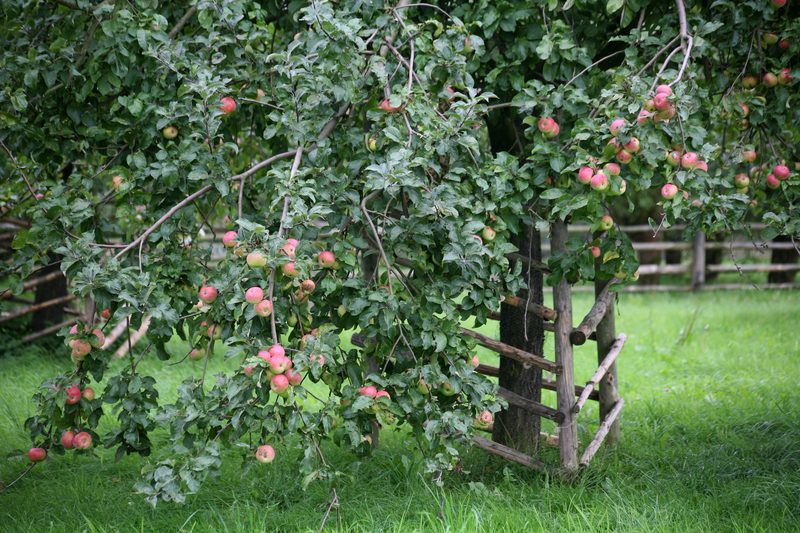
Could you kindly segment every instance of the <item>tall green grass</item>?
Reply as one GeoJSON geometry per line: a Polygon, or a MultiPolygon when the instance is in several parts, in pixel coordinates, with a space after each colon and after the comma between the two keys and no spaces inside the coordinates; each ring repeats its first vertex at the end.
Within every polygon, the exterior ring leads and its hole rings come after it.
{"type": "MultiPolygon", "coordinates": [[[[617,309],[617,330],[629,336],[619,361],[620,392],[627,402],[622,414],[622,442],[614,452],[601,451],[576,482],[567,484],[475,450],[468,452],[458,470],[443,473],[441,488],[422,472],[421,459],[405,431],[383,432],[381,445],[370,460],[361,462],[330,444],[324,447],[326,458],[349,476],[336,487],[340,506],[330,511],[326,531],[408,531],[689,532],[769,532],[800,531],[800,398],[795,384],[800,380],[800,300],[796,292],[749,292],[699,294],[623,294],[617,309]]],[[[297,450],[283,448],[272,465],[259,465],[242,477],[240,452],[229,451],[220,480],[208,483],[182,507],[161,503],[154,509],[131,489],[147,459],[128,457],[116,463],[111,452],[99,450],[97,459],[70,455],[42,463],[0,497],[0,531],[167,532],[232,532],[317,531],[330,502],[329,485],[319,483],[302,492],[296,469],[297,450]]],[[[0,359],[0,452],[11,457],[0,464],[0,480],[9,484],[29,465],[19,454],[31,446],[21,424],[34,410],[28,399],[42,378],[71,366],[65,352],[55,353],[49,345],[33,347],[22,355],[0,359]]],[[[145,359],[138,368],[155,376],[164,397],[172,398],[175,386],[189,374],[199,375],[203,368],[186,364],[171,367],[145,359]]],[[[576,382],[588,380],[597,365],[593,343],[576,349],[576,382]]],[[[590,404],[579,416],[579,439],[586,444],[597,430],[597,408],[590,404]]],[[[590,295],[575,295],[575,322],[591,307],[590,295]]],[[[215,359],[208,370],[212,374],[232,364],[215,359]]],[[[496,364],[496,357],[482,350],[482,362],[496,364]]],[[[544,459],[557,462],[555,450],[545,450],[544,459]]],[[[497,336],[496,324],[483,327],[483,332],[497,336]]],[[[548,337],[545,350],[552,357],[552,337],[548,337]]],[[[544,401],[553,406],[554,395],[546,391],[544,401]]],[[[155,438],[166,452],[164,435],[155,438]]],[[[177,354],[184,348],[178,341],[173,347],[177,354]]]]}

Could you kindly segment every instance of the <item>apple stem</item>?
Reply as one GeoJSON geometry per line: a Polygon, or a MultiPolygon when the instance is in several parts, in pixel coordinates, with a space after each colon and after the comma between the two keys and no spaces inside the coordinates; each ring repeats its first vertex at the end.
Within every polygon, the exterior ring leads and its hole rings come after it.
{"type": "Polygon", "coordinates": [[[12,486],[28,473],[32,468],[36,466],[37,462],[33,462],[18,478],[8,485],[3,488],[4,489],[0,490],[0,495],[12,486]]]}

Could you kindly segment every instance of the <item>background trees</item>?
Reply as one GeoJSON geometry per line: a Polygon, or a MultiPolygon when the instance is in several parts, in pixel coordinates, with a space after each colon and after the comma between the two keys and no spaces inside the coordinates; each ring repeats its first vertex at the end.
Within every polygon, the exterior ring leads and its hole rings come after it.
{"type": "MultiPolygon", "coordinates": [[[[77,374],[57,376],[36,394],[41,410],[28,424],[35,442],[60,454],[60,430],[81,428],[118,453],[150,453],[149,431],[169,426],[176,446],[138,489],[164,499],[179,500],[220,464],[220,447],[233,445],[249,434],[262,444],[298,438],[306,451],[301,468],[309,480],[334,475],[324,464],[317,443],[326,437],[359,453],[368,453],[373,423],[411,425],[433,470],[454,461],[479,411],[500,409],[491,385],[467,364],[474,342],[461,336],[460,321],[474,314],[480,325],[504,296],[539,284],[504,256],[517,250],[535,257],[538,234],[554,220],[587,221],[600,230],[604,215],[636,210],[631,191],[664,190],[654,228],[688,220],[687,232],[735,230],[758,218],[770,224],[760,238],[797,234],[796,81],[791,62],[798,49],[795,7],[778,2],[498,2],[387,5],[352,1],[299,3],[109,1],[94,4],[61,0],[57,3],[19,2],[4,6],[0,104],[5,213],[27,217],[33,226],[17,235],[3,272],[13,291],[54,252],[78,294],[90,296],[114,317],[136,327],[150,314],[148,357],[179,360],[190,354],[169,354],[165,343],[176,333],[193,344],[194,356],[232,358],[230,374],[187,380],[176,404],[159,405],[154,378],[137,374],[135,359],[121,375],[104,376],[109,354],[96,350],[76,358],[77,374]],[[287,398],[270,396],[269,363],[258,353],[281,344],[306,380],[324,383],[332,395],[313,401],[302,385],[289,388],[287,398]],[[236,234],[224,260],[212,265],[210,249],[199,245],[198,235],[226,223],[236,234]],[[108,380],[99,398],[68,405],[66,387],[91,381],[108,380]],[[338,333],[357,328],[370,340],[364,350],[341,350],[338,333]],[[244,295],[253,286],[273,305],[270,316],[260,316],[244,295]],[[119,427],[103,435],[95,432],[105,404],[113,405],[119,427]],[[197,307],[200,287],[214,287],[217,297],[197,307]],[[365,385],[388,391],[389,400],[360,394],[365,385]],[[597,182],[594,190],[577,179],[582,167],[597,182]],[[248,253],[262,253],[264,267],[245,262],[248,253]],[[332,252],[336,263],[324,266],[321,252],[332,252]],[[207,333],[210,325],[221,326],[218,339],[207,333]]],[[[612,227],[602,239],[571,239],[566,253],[553,254],[545,283],[634,276],[638,267],[629,239],[612,227]],[[604,261],[597,271],[589,247],[599,246],[604,261]]],[[[533,323],[525,341],[528,350],[541,345],[542,329],[533,323]]],[[[517,389],[536,396],[536,372],[520,380],[517,389]]],[[[68,340],[89,341],[82,325],[68,340]]],[[[513,431],[539,433],[535,424],[513,431]]]]}

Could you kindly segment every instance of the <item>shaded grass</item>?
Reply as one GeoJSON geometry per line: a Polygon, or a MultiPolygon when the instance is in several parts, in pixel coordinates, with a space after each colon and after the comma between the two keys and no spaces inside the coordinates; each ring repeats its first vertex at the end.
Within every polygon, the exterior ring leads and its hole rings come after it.
{"type": "MultiPolygon", "coordinates": [[[[466,455],[459,471],[445,472],[440,488],[424,473],[410,437],[403,431],[383,432],[381,447],[370,460],[361,462],[330,444],[325,447],[326,459],[351,477],[336,487],[341,502],[339,526],[333,509],[325,529],[347,531],[576,531],[751,532],[796,531],[800,510],[800,399],[795,386],[800,376],[797,317],[800,301],[794,292],[692,294],[623,294],[618,308],[617,329],[630,337],[619,361],[620,390],[627,403],[622,416],[622,443],[614,454],[602,451],[574,484],[565,484],[475,450],[466,455]],[[686,327],[698,307],[697,319],[689,335],[686,327]]],[[[241,455],[235,449],[226,453],[222,476],[181,506],[160,504],[155,510],[131,489],[147,459],[127,457],[115,464],[112,452],[99,450],[99,458],[68,455],[41,464],[0,498],[0,531],[166,531],[219,532],[316,531],[329,505],[329,486],[318,482],[302,492],[296,466],[299,450],[282,448],[276,462],[241,475],[241,455]]],[[[23,357],[0,359],[0,451],[13,457],[0,463],[0,479],[8,483],[26,468],[28,459],[14,458],[13,449],[26,450],[31,445],[21,425],[34,409],[28,398],[44,376],[72,367],[65,352],[54,355],[35,349],[23,357]]],[[[174,397],[175,386],[188,375],[202,373],[202,367],[185,364],[172,367],[145,359],[139,369],[155,376],[165,400],[174,397]]],[[[586,381],[595,370],[593,343],[576,349],[576,382],[586,381]]],[[[579,418],[579,439],[586,444],[597,429],[597,407],[589,404],[579,418]]],[[[575,296],[576,323],[593,303],[587,294],[575,296]]],[[[209,375],[237,364],[216,359],[210,363],[209,375]]],[[[497,364],[496,356],[481,351],[482,363],[497,364]]],[[[164,450],[165,437],[156,435],[157,455],[164,450]]],[[[484,333],[497,336],[496,323],[481,328],[484,333]]],[[[553,449],[542,454],[551,463],[558,461],[553,449]]],[[[553,406],[555,395],[545,391],[544,401],[553,406]]],[[[546,340],[546,354],[552,354],[552,336],[546,340]]],[[[184,348],[177,342],[175,354],[184,348]]]]}

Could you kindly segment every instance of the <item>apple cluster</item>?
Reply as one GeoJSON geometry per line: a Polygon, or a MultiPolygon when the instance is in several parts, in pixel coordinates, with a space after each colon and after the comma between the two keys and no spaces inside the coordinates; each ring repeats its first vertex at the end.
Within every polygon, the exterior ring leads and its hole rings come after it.
{"type": "Polygon", "coordinates": [[[89,327],[85,325],[80,329],[76,323],[69,331],[70,335],[77,336],[68,341],[69,348],[72,348],[71,357],[72,361],[76,364],[84,360],[87,355],[94,349],[101,348],[105,342],[105,338],[103,333],[100,329],[95,329],[89,332],[89,327]]]}

